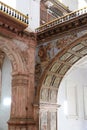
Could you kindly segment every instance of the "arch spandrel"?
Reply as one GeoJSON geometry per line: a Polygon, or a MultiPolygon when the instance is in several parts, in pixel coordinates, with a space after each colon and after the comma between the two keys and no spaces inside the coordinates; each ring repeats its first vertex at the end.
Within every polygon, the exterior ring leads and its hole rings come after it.
{"type": "Polygon", "coordinates": [[[54,57],[55,58],[51,60],[48,65],[44,71],[43,75],[42,75],[38,89],[37,95],[40,95],[40,97],[37,96],[37,100],[39,100],[43,102],[45,95],[45,93],[43,94],[44,89],[46,89],[47,90],[46,97],[48,97],[48,102],[47,99],[44,102],[52,103],[56,103],[57,100],[57,95],[59,86],[61,82],[61,81],[65,75],[66,73],[73,65],[74,64],[83,57],[87,55],[87,34],[85,34],[85,35],[77,39],[73,42],[70,44],[69,44],[54,57]],[[56,95],[56,97],[53,97],[52,94],[52,93],[54,93],[53,95],[56,95]],[[43,97],[41,96],[44,95],[43,97]],[[54,98],[54,101],[53,99],[54,98]]]}

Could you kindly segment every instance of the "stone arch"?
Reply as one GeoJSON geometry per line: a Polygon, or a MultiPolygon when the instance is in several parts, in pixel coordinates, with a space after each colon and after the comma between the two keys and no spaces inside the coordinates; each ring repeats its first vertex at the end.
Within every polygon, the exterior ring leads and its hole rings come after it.
{"type": "MultiPolygon", "coordinates": [[[[23,54],[25,53],[22,54],[22,50],[23,51],[18,43],[14,42],[14,39],[10,39],[6,37],[2,36],[0,36],[0,50],[5,54],[6,54],[11,63],[12,67],[12,76],[11,89],[12,87],[11,92],[11,105],[10,118],[8,122],[8,129],[13,129],[13,125],[14,126],[16,130],[16,126],[17,120],[21,120],[22,117],[26,118],[26,110],[27,102],[27,98],[26,98],[28,93],[27,92],[28,80],[29,80],[28,71],[26,63],[26,60],[23,54]],[[21,97],[21,101],[20,99],[21,97]]],[[[24,124],[25,122],[25,118],[23,122],[24,124]]],[[[19,124],[20,126],[20,121],[18,122],[19,124]]],[[[20,42],[19,40],[18,42],[20,42]]],[[[18,124],[17,125],[18,127],[18,124]]]]}
{"type": "Polygon", "coordinates": [[[43,129],[44,127],[50,129],[51,127],[56,130],[57,128],[57,110],[59,106],[58,107],[57,101],[58,89],[62,80],[66,73],[76,62],[82,58],[87,55],[87,34],[79,38],[73,42],[69,44],[67,44],[67,46],[60,51],[48,65],[44,71],[39,83],[38,88],[37,94],[36,97],[36,103],[40,104],[39,105],[40,110],[39,111],[39,118],[40,122],[39,123],[40,129],[43,129]],[[47,123],[48,122],[50,123],[47,123]]]}
{"type": "Polygon", "coordinates": [[[4,37],[0,37],[0,50],[4,52],[8,57],[11,62],[12,66],[12,72],[13,74],[18,73],[23,73],[27,72],[26,66],[24,58],[21,53],[20,49],[18,48],[16,44],[14,44],[12,40],[4,37]]]}
{"type": "MultiPolygon", "coordinates": [[[[42,95],[44,95],[42,91],[43,91],[44,87],[47,91],[46,92],[46,97],[44,98],[48,97],[48,98],[52,96],[51,93],[54,88],[56,96],[56,97],[53,97],[57,99],[57,96],[59,86],[61,81],[66,73],[72,66],[74,64],[79,60],[86,55],[87,55],[87,34],[85,34],[85,35],[79,38],[70,44],[69,44],[55,56],[55,57],[49,64],[44,71],[44,72],[39,83],[38,88],[37,94],[36,97],[36,102],[39,102],[40,100],[40,90],[42,93],[42,95]]],[[[49,101],[45,101],[51,103],[51,102],[50,98],[49,101]]],[[[55,102],[56,104],[56,101],[55,102]]]]}

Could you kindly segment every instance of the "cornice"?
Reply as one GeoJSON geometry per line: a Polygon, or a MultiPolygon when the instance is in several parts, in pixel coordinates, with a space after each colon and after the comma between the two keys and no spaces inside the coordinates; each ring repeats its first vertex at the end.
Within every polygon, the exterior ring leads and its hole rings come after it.
{"type": "Polygon", "coordinates": [[[13,39],[11,38],[15,38],[19,39],[17,38],[21,39],[19,38],[23,39],[27,40],[25,39],[29,40],[32,39],[30,40],[36,41],[36,33],[27,31],[25,30],[21,31],[17,31],[17,30],[12,28],[6,24],[5,24],[1,22],[0,23],[0,35],[1,35],[8,38],[13,39]]]}
{"type": "MultiPolygon", "coordinates": [[[[48,27],[48,28],[39,32],[37,32],[37,41],[38,43],[43,42],[45,42],[47,39],[52,38],[55,36],[63,34],[72,30],[77,30],[83,27],[87,27],[87,14],[82,14],[84,15],[81,15],[77,17],[76,17],[64,22],[59,23],[61,24],[54,25],[50,27],[48,27]]],[[[49,26],[49,24],[47,25],[49,26]]]]}

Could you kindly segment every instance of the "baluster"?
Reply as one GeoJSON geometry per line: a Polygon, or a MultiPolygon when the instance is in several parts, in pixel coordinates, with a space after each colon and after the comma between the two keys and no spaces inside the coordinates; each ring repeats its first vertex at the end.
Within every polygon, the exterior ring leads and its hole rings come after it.
{"type": "Polygon", "coordinates": [[[25,24],[25,17],[23,17],[23,21],[25,24]]]}
{"type": "Polygon", "coordinates": [[[66,17],[66,22],[68,19],[68,14],[66,17]]]}
{"type": "Polygon", "coordinates": [[[81,16],[83,11],[83,10],[81,8],[80,13],[81,16]]]}
{"type": "Polygon", "coordinates": [[[6,12],[7,14],[8,12],[8,6],[6,12]]]}
{"type": "Polygon", "coordinates": [[[84,13],[86,13],[86,6],[84,9],[84,13]]]}
{"type": "Polygon", "coordinates": [[[17,19],[19,19],[19,14],[17,14],[17,19]]]}
{"type": "Polygon", "coordinates": [[[18,12],[16,12],[16,17],[18,20],[18,12]]]}
{"type": "Polygon", "coordinates": [[[78,17],[80,14],[81,10],[79,11],[78,9],[78,17]]]}
{"type": "Polygon", "coordinates": [[[81,15],[82,11],[80,9],[79,11],[79,15],[81,15]]]}
{"type": "Polygon", "coordinates": [[[9,9],[9,15],[11,15],[11,9],[9,9]]]}
{"type": "Polygon", "coordinates": [[[0,10],[2,10],[2,6],[1,4],[0,10]]]}
{"type": "Polygon", "coordinates": [[[21,14],[20,16],[20,21],[21,19],[21,14]]]}
{"type": "Polygon", "coordinates": [[[86,13],[86,6],[84,9],[84,13],[86,13]]]}
{"type": "Polygon", "coordinates": [[[12,15],[13,9],[11,9],[11,17],[12,15]]]}
{"type": "Polygon", "coordinates": [[[24,22],[24,17],[22,17],[22,21],[24,22]]]}
{"type": "MultiPolygon", "coordinates": [[[[27,22],[25,23],[29,24],[28,17],[29,15],[27,13],[27,22]]],[[[26,17],[25,18],[26,20],[26,17]]]]}
{"type": "Polygon", "coordinates": [[[85,13],[87,13],[87,8],[85,8],[85,13]]]}
{"type": "Polygon", "coordinates": [[[54,25],[56,25],[56,21],[54,21],[54,25]]]}
{"type": "Polygon", "coordinates": [[[71,17],[71,16],[69,13],[69,21],[71,17]]]}
{"type": "Polygon", "coordinates": [[[50,23],[52,25],[50,26],[54,26],[54,22],[50,23]]]}
{"type": "Polygon", "coordinates": [[[1,6],[1,10],[3,10],[3,3],[1,6]]]}
{"type": "Polygon", "coordinates": [[[58,20],[57,19],[56,24],[58,24],[58,20]]]}
{"type": "Polygon", "coordinates": [[[78,10],[76,13],[76,16],[78,16],[78,10]]]}
{"type": "Polygon", "coordinates": [[[69,15],[67,15],[67,20],[69,20],[69,15]]]}
{"type": "Polygon", "coordinates": [[[27,23],[26,17],[24,22],[27,23]]]}
{"type": "Polygon", "coordinates": [[[59,23],[63,22],[62,21],[62,18],[60,18],[59,23]]]}
{"type": "Polygon", "coordinates": [[[62,19],[62,23],[64,21],[66,21],[66,17],[63,17],[62,19]]]}
{"type": "Polygon", "coordinates": [[[26,23],[29,24],[28,18],[26,23]]]}
{"type": "Polygon", "coordinates": [[[70,19],[72,19],[73,15],[73,13],[70,14],[70,19]]]}
{"type": "Polygon", "coordinates": [[[16,19],[16,11],[14,16],[15,16],[16,19]]]}
{"type": "Polygon", "coordinates": [[[4,7],[4,13],[6,9],[5,8],[5,4],[4,7]]]}
{"type": "Polygon", "coordinates": [[[14,16],[14,11],[12,11],[12,16],[14,16]]]}

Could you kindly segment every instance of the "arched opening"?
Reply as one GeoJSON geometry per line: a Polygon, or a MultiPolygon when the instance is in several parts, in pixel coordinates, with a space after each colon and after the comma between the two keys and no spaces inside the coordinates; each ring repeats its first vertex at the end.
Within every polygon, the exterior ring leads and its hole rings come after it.
{"type": "Polygon", "coordinates": [[[83,130],[83,129],[86,130],[87,128],[87,103],[86,99],[87,93],[87,56],[85,56],[71,67],[70,69],[66,74],[61,82],[58,93],[58,104],[61,106],[58,109],[58,129],[62,130],[65,129],[83,130]]]}
{"type": "MultiPolygon", "coordinates": [[[[40,123],[40,130],[44,129],[49,130],[57,130],[59,126],[58,121],[59,120],[57,114],[59,109],[63,108],[59,106],[62,105],[58,102],[57,101],[57,96],[59,89],[60,84],[66,73],[71,67],[81,59],[87,55],[87,40],[86,36],[84,36],[74,42],[71,42],[73,43],[67,45],[63,50],[61,50],[49,64],[45,70],[40,83],[41,87],[40,92],[40,123]],[[44,127],[45,125],[45,129],[44,127]]],[[[74,91],[72,88],[72,90],[74,94],[75,95],[74,91]]],[[[66,105],[66,102],[65,103],[66,105]]],[[[86,124],[86,121],[85,122],[86,124]]]]}
{"type": "Polygon", "coordinates": [[[1,92],[0,97],[0,129],[3,130],[8,130],[8,124],[7,123],[10,118],[11,103],[11,83],[12,75],[11,77],[12,68],[11,64],[7,56],[5,56],[2,67],[1,72],[1,83],[0,81],[1,88],[0,86],[1,91],[0,92],[1,92]]]}
{"type": "MultiPolygon", "coordinates": [[[[2,117],[0,117],[1,118],[3,119],[2,122],[0,121],[1,124],[0,125],[1,129],[4,130],[13,129],[14,126],[16,130],[18,126],[18,124],[15,124],[17,117],[20,121],[20,118],[18,117],[23,117],[24,113],[26,118],[26,111],[25,107],[26,103],[26,91],[27,93],[26,86],[24,89],[24,85],[22,81],[23,81],[23,79],[25,84],[29,83],[25,80],[27,80],[26,72],[27,74],[27,69],[25,63],[25,61],[23,61],[24,57],[22,56],[21,51],[16,44],[13,44],[13,41],[11,39],[7,39],[7,38],[1,36],[0,39],[0,50],[7,56],[9,60],[7,60],[8,66],[6,67],[6,63],[5,65],[6,62],[3,64],[5,68],[5,69],[3,69],[3,81],[2,83],[3,87],[1,89],[1,96],[2,102],[1,102],[3,106],[2,117]],[[7,108],[6,104],[10,102],[10,98],[8,97],[11,97],[11,109],[10,106],[7,108]],[[11,89],[9,88],[8,87],[6,91],[5,88],[6,85],[10,87],[11,84],[11,89]],[[18,94],[22,95],[24,94],[23,98],[18,94]],[[12,71],[12,79],[10,78],[11,74],[12,71]],[[6,113],[4,116],[3,112],[4,114],[6,110],[6,113]],[[7,68],[7,74],[6,72],[6,68],[7,68]],[[9,74],[9,76],[8,76],[8,72],[9,74]],[[5,77],[6,75],[7,75],[7,77],[5,77]],[[6,97],[8,98],[5,99],[5,98],[6,97]],[[21,101],[20,98],[20,96],[21,97],[21,101]],[[22,87],[17,87],[20,86],[22,87]],[[6,106],[6,109],[5,108],[6,106]],[[9,116],[6,116],[7,115],[9,116]],[[6,124],[7,123],[9,124],[6,124]]],[[[2,62],[0,56],[0,63],[2,62]]],[[[19,123],[20,125],[20,122],[19,123]]]]}

